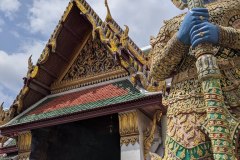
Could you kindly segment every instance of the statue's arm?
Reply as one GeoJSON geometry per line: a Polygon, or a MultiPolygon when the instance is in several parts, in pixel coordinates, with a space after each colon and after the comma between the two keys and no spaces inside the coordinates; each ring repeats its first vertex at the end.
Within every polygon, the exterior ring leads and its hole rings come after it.
{"type": "Polygon", "coordinates": [[[180,26],[179,27],[179,22],[181,21],[180,17],[173,19],[162,28],[158,36],[158,40],[156,44],[153,48],[153,56],[151,65],[150,70],[150,77],[152,77],[156,80],[161,80],[159,81],[165,80],[165,79],[170,77],[174,71],[175,71],[183,58],[183,57],[189,50],[191,43],[189,34],[192,27],[200,22],[204,22],[208,21],[209,17],[208,10],[204,8],[196,8],[189,11],[188,11],[183,20],[180,26]],[[166,39],[165,41],[166,37],[172,37],[167,40],[166,39]],[[199,17],[203,17],[204,20],[200,20],[202,19],[199,17]]]}
{"type": "Polygon", "coordinates": [[[231,48],[234,49],[240,49],[240,30],[234,29],[236,28],[228,27],[218,26],[219,30],[219,44],[225,47],[231,48]]]}
{"type": "Polygon", "coordinates": [[[170,77],[172,72],[174,72],[177,68],[178,64],[180,63],[183,58],[184,54],[188,52],[189,48],[189,46],[184,44],[180,41],[178,39],[176,35],[176,34],[167,42],[161,41],[157,42],[153,49],[153,53],[152,62],[150,68],[150,77],[152,77],[156,80],[162,81],[163,80],[170,77]]]}

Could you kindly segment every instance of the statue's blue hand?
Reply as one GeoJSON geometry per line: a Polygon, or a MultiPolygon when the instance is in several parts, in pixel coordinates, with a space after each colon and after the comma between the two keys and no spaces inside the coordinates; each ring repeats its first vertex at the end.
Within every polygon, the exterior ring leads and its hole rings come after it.
{"type": "Polygon", "coordinates": [[[208,21],[209,17],[208,9],[204,8],[195,8],[189,11],[188,12],[184,18],[184,19],[181,25],[177,34],[177,38],[183,43],[187,45],[190,45],[191,43],[190,36],[190,32],[193,26],[201,23],[204,22],[208,21]]]}
{"type": "Polygon", "coordinates": [[[217,44],[219,40],[219,30],[217,26],[209,22],[205,22],[198,24],[193,26],[193,27],[190,32],[191,36],[191,41],[193,49],[194,48],[198,45],[202,43],[206,43],[207,42],[213,44],[217,44]]]}

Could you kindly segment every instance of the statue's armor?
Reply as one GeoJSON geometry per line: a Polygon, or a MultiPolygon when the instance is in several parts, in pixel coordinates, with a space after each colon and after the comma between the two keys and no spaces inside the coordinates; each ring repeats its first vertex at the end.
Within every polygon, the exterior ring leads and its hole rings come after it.
{"type": "MultiPolygon", "coordinates": [[[[198,76],[196,66],[196,59],[187,46],[183,46],[180,42],[173,42],[177,41],[176,34],[185,15],[183,14],[165,22],[153,44],[153,53],[152,66],[157,66],[156,70],[152,67],[151,73],[155,79],[162,80],[173,76],[170,93],[165,99],[164,103],[168,108],[167,115],[168,119],[167,126],[166,152],[164,159],[168,160],[181,159],[189,160],[198,159],[210,160],[213,159],[210,139],[208,135],[201,127],[205,121],[207,113],[201,83],[198,79],[198,76]]],[[[208,7],[210,16],[210,21],[216,25],[230,29],[234,27],[234,35],[222,35],[222,40],[220,37],[220,41],[224,41],[225,45],[218,44],[220,45],[214,47],[222,75],[221,83],[226,105],[231,115],[240,122],[240,39],[240,27],[240,0],[223,0],[220,2],[215,2],[206,6],[208,7]],[[231,36],[239,37],[233,40],[231,36]]],[[[234,132],[236,125],[229,123],[231,132],[234,132]]]]}

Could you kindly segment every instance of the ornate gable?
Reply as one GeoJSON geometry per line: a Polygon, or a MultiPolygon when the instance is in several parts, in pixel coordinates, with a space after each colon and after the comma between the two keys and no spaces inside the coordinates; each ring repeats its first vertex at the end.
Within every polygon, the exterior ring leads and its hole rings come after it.
{"type": "Polygon", "coordinates": [[[91,36],[87,41],[85,45],[78,54],[76,58],[72,60],[72,61],[63,73],[59,78],[52,86],[53,91],[54,93],[59,92],[70,89],[83,86],[87,84],[92,84],[103,81],[117,78],[122,77],[127,75],[127,73],[123,68],[118,65],[109,51],[101,41],[97,38],[94,41],[91,36]]]}

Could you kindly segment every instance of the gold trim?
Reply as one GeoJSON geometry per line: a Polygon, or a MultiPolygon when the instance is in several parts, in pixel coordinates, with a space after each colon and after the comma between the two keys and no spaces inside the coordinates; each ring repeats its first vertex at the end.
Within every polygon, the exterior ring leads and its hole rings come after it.
{"type": "Polygon", "coordinates": [[[34,78],[37,76],[39,69],[39,67],[37,66],[35,66],[32,71],[31,74],[32,75],[29,77],[34,78]]]}
{"type": "Polygon", "coordinates": [[[25,86],[24,86],[22,90],[21,89],[19,96],[18,94],[16,102],[12,105],[17,106],[17,113],[20,113],[22,111],[23,107],[23,99],[29,91],[29,87],[25,86]]]}
{"type": "Polygon", "coordinates": [[[130,144],[135,145],[133,144],[139,143],[139,135],[138,120],[138,116],[137,111],[131,111],[129,112],[119,113],[119,132],[121,137],[120,142],[121,146],[124,145],[128,146],[130,144]]]}
{"type": "Polygon", "coordinates": [[[86,9],[85,6],[80,2],[78,1],[80,0],[75,0],[75,2],[80,11],[84,14],[86,14],[88,11],[87,7],[86,9]]]}
{"type": "Polygon", "coordinates": [[[50,50],[49,47],[45,47],[45,48],[40,56],[38,60],[38,64],[44,64],[48,59],[50,54],[50,50]]]}
{"type": "Polygon", "coordinates": [[[51,87],[51,90],[54,92],[56,92],[56,90],[66,89],[70,87],[77,88],[78,88],[78,86],[85,84],[90,84],[95,82],[96,81],[102,82],[103,81],[108,80],[113,78],[111,77],[117,77],[117,78],[123,75],[127,75],[127,72],[123,69],[116,69],[118,70],[107,71],[109,72],[97,74],[88,76],[86,77],[81,77],[78,79],[63,81],[54,83],[51,87]],[[74,87],[75,86],[77,87],[74,87]]]}
{"type": "Polygon", "coordinates": [[[80,11],[83,13],[92,25],[93,29],[92,32],[92,36],[94,40],[96,37],[95,31],[98,26],[96,21],[95,20],[94,15],[92,15],[90,11],[89,12],[90,8],[85,8],[85,7],[82,3],[77,0],[75,0],[75,2],[80,11]]]}
{"type": "Polygon", "coordinates": [[[67,17],[68,17],[69,14],[73,7],[73,2],[70,2],[62,18],[62,21],[65,22],[67,17]]]}
{"type": "MultiPolygon", "coordinates": [[[[32,59],[32,55],[31,55],[28,60],[28,65],[27,78],[26,76],[27,79],[31,78],[32,72],[33,71],[35,66],[33,64],[32,59]]],[[[37,74],[36,72],[35,74],[37,74]]]]}
{"type": "Polygon", "coordinates": [[[113,20],[110,10],[108,3],[108,0],[105,0],[105,6],[107,9],[107,15],[105,19],[106,22],[111,22],[113,20]]]}
{"type": "Polygon", "coordinates": [[[22,132],[18,134],[18,140],[17,144],[18,148],[18,155],[19,153],[18,158],[20,160],[24,160],[29,159],[31,151],[32,136],[30,131],[25,131],[27,132],[22,132]]]}

